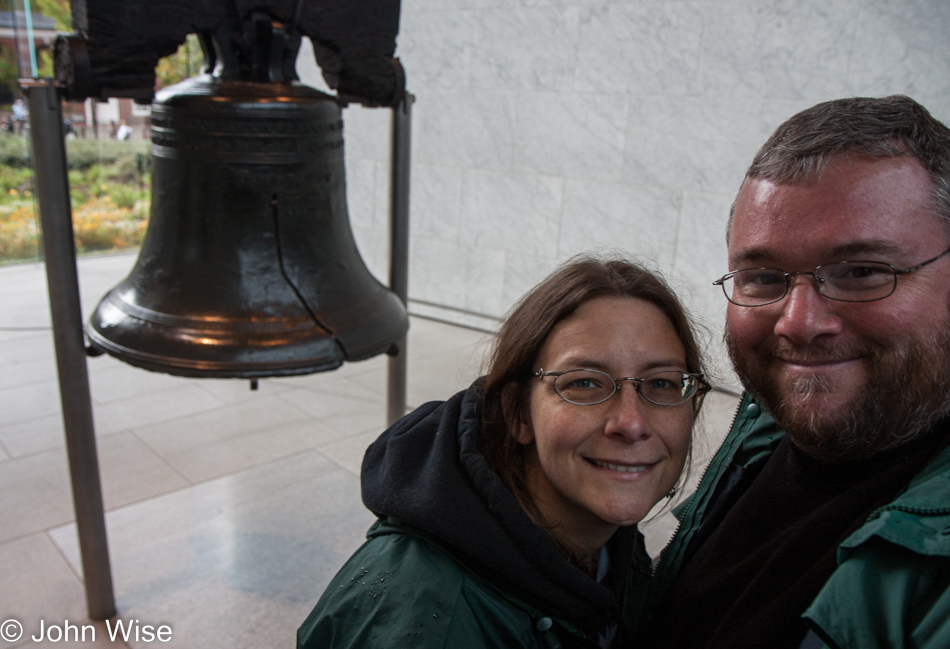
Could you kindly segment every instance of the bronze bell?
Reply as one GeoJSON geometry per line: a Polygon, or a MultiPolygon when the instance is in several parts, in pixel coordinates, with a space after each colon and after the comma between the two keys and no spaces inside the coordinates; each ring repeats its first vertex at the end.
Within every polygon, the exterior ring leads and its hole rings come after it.
{"type": "Polygon", "coordinates": [[[161,91],[152,106],[153,201],[150,222],[140,254],[131,274],[101,299],[87,330],[91,345],[137,367],[183,376],[250,378],[311,373],[330,369],[388,351],[405,333],[409,324],[403,303],[369,273],[355,245],[346,208],[341,107],[336,98],[299,83],[262,83],[221,79],[206,74],[161,91]]]}

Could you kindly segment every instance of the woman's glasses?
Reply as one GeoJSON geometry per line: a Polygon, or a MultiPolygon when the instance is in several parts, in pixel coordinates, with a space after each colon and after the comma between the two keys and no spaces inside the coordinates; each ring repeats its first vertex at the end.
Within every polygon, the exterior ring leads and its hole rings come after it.
{"type": "Polygon", "coordinates": [[[651,403],[662,406],[676,406],[687,402],[696,396],[709,390],[703,379],[703,375],[678,371],[659,371],[642,378],[630,377],[613,377],[602,371],[587,369],[579,369],[560,372],[544,372],[543,368],[530,376],[542,378],[554,376],[554,388],[558,396],[569,403],[582,406],[595,405],[608,400],[618,392],[623,381],[631,381],[642,398],[651,403]]]}

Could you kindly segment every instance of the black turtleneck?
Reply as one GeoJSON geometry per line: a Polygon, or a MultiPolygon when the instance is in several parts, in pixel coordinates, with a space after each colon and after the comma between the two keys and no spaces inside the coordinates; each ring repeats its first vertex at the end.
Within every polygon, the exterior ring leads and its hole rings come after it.
{"type": "Polygon", "coordinates": [[[757,476],[750,476],[729,507],[718,507],[712,513],[717,520],[703,520],[703,532],[688,549],[687,558],[671,590],[658,609],[638,648],[796,649],[808,631],[801,617],[836,567],[836,547],[878,508],[894,499],[922,467],[948,444],[948,423],[945,419],[927,434],[867,460],[828,463],[814,460],[784,438],[757,476]]]}

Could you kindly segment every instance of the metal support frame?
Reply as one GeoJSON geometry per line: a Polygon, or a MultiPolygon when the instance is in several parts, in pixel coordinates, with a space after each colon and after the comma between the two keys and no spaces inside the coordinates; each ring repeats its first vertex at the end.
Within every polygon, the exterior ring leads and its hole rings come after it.
{"type": "Polygon", "coordinates": [[[116,613],[103,506],[86,357],[66,161],[65,138],[60,94],[54,80],[21,80],[21,86],[28,98],[35,182],[40,214],[63,418],[89,618],[102,620],[111,617],[116,613]]]}
{"type": "MultiPolygon", "coordinates": [[[[91,619],[108,619],[116,613],[87,367],[66,160],[65,140],[60,92],[54,80],[21,80],[21,86],[28,99],[36,190],[39,206],[64,426],[88,612],[91,619]]],[[[394,108],[392,123],[390,288],[406,305],[408,298],[410,142],[412,94],[406,93],[404,100],[394,108]]],[[[388,358],[387,419],[391,425],[405,414],[407,362],[406,336],[396,343],[396,354],[388,358]]]]}
{"type": "MultiPolygon", "coordinates": [[[[392,128],[390,225],[391,248],[390,261],[390,288],[406,306],[408,299],[409,226],[410,154],[412,104],[415,98],[408,91],[401,102],[393,108],[392,128]]],[[[407,340],[405,334],[396,344],[396,354],[388,358],[387,408],[387,422],[389,426],[406,414],[407,340]]]]}

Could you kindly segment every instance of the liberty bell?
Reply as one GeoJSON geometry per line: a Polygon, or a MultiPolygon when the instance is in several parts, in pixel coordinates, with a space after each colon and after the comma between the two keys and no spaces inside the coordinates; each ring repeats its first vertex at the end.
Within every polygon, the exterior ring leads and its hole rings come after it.
{"type": "Polygon", "coordinates": [[[158,92],[152,107],[151,138],[153,185],[150,225],[132,273],[101,300],[86,330],[92,346],[136,367],[183,376],[256,378],[326,371],[391,350],[408,329],[406,310],[400,299],[372,276],[360,256],[349,224],[345,194],[343,127],[340,100],[298,82],[292,68],[297,46],[269,21],[250,38],[258,49],[253,55],[230,49],[231,37],[221,38],[204,51],[213,71],[158,92]]]}

